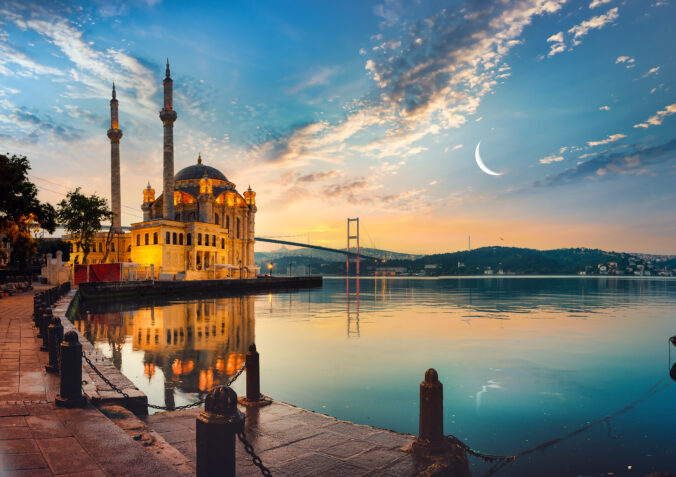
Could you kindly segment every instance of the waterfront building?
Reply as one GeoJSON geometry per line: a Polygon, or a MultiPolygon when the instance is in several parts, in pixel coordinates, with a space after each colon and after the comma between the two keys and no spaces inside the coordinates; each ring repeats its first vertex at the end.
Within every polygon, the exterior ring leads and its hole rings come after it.
{"type": "MultiPolygon", "coordinates": [[[[131,224],[131,230],[126,232],[121,228],[120,165],[120,153],[119,144],[123,134],[119,126],[118,104],[114,84],[110,103],[111,125],[107,133],[111,144],[111,192],[113,217],[110,231],[96,234],[93,247],[88,256],[88,264],[123,262],[133,263],[131,277],[145,277],[151,274],[160,279],[185,280],[224,278],[254,278],[258,270],[254,262],[254,238],[256,205],[255,200],[256,193],[250,187],[241,195],[234,184],[217,168],[203,164],[201,154],[197,157],[197,163],[184,168],[174,175],[174,152],[173,129],[177,114],[173,107],[173,84],[168,61],[164,81],[164,103],[160,115],[164,130],[163,153],[163,193],[156,198],[150,183],[142,192],[143,221],[131,224]]],[[[71,265],[82,263],[84,252],[75,243],[74,236],[65,236],[72,246],[71,265]]]]}

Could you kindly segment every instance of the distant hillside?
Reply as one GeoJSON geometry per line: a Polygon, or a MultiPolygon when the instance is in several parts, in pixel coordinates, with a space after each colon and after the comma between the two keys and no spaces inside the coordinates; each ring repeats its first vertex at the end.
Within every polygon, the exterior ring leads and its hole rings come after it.
{"type": "MultiPolygon", "coordinates": [[[[345,261],[345,255],[338,253],[306,248],[290,249],[282,245],[280,249],[272,252],[255,252],[255,258],[256,262],[263,261],[268,261],[282,258],[297,257],[303,257],[321,260],[329,262],[334,261],[345,261]]],[[[371,248],[361,247],[359,253],[372,257],[388,260],[392,259],[409,260],[421,257],[423,255],[416,255],[400,253],[371,248]]]]}
{"type": "MultiPolygon", "coordinates": [[[[385,260],[376,261],[363,259],[360,264],[362,274],[386,273],[422,275],[527,274],[602,274],[673,274],[676,262],[673,258],[640,256],[635,254],[612,252],[595,249],[579,248],[544,250],[510,247],[485,247],[474,250],[406,258],[400,254],[393,254],[389,257],[381,255],[385,260]]],[[[345,257],[341,255],[321,252],[313,254],[306,250],[301,253],[297,251],[289,251],[276,257],[265,254],[256,254],[256,262],[268,264],[272,261],[274,270],[280,273],[298,269],[302,272],[310,269],[313,273],[334,274],[345,274],[345,257]]],[[[368,249],[364,249],[363,253],[373,254],[389,252],[368,249]]]]}

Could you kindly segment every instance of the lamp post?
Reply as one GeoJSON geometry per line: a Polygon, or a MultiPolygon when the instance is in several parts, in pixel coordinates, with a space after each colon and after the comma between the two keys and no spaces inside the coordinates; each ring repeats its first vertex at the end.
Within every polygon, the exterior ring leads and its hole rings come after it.
{"type": "Polygon", "coordinates": [[[271,261],[268,265],[269,275],[272,276],[272,272],[273,264],[271,261]]]}

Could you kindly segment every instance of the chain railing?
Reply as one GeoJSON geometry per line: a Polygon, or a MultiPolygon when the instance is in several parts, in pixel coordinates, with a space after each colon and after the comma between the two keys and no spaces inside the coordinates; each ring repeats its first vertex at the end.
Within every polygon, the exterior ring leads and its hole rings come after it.
{"type": "Polygon", "coordinates": [[[261,458],[256,454],[252,445],[248,441],[243,427],[242,431],[237,433],[237,436],[244,446],[246,452],[251,456],[253,464],[258,467],[262,475],[266,477],[272,477],[270,470],[263,464],[261,458]]]}
{"type": "MultiPolygon", "coordinates": [[[[128,393],[121,389],[113,383],[97,368],[85,353],[83,353],[83,358],[92,369],[104,382],[108,386],[114,391],[121,395],[126,399],[131,399],[128,393]]],[[[159,410],[174,411],[187,409],[200,406],[205,403],[205,398],[200,398],[198,401],[180,406],[166,406],[156,405],[148,403],[146,407],[159,410]]],[[[247,366],[243,365],[239,369],[224,385],[230,386],[244,371],[247,366]]]]}

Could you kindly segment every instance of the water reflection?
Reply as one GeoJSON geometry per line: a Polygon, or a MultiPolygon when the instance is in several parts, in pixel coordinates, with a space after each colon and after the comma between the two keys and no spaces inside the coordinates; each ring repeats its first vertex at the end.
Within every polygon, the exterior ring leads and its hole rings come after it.
{"type": "Polygon", "coordinates": [[[136,309],[109,311],[102,313],[83,307],[74,321],[76,326],[90,341],[98,344],[107,343],[114,365],[121,369],[125,344],[130,358],[133,352],[142,353],[143,376],[150,382],[160,373],[164,383],[164,400],[167,406],[175,406],[174,392],[202,394],[215,385],[223,383],[243,365],[248,347],[255,339],[254,299],[251,295],[238,297],[202,299],[179,303],[168,303],[158,306],[154,304],[136,309]]]}

